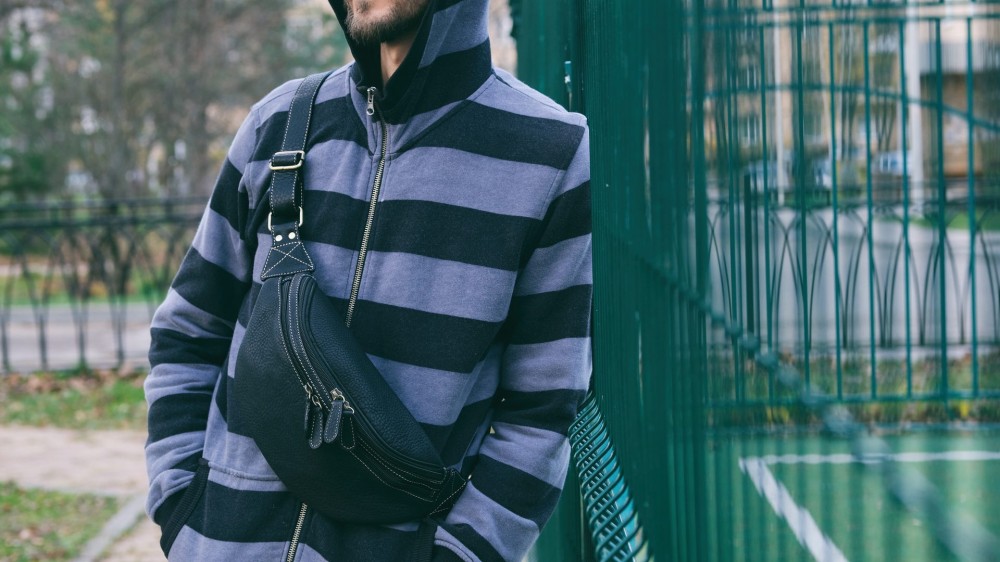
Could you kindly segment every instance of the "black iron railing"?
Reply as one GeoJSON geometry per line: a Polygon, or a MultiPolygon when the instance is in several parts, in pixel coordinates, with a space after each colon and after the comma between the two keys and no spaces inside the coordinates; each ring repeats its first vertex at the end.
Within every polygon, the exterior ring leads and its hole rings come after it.
{"type": "Polygon", "coordinates": [[[0,366],[3,372],[96,367],[105,368],[144,363],[148,344],[148,323],[156,306],[161,299],[189,245],[206,203],[203,198],[40,203],[11,205],[0,208],[0,366]]]}

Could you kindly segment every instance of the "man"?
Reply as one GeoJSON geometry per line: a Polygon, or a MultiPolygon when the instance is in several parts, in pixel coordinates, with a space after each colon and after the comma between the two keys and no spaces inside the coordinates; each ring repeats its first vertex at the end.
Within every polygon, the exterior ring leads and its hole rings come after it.
{"type": "MultiPolygon", "coordinates": [[[[520,561],[553,511],[566,475],[569,453],[566,432],[587,387],[590,370],[591,259],[587,128],[581,116],[569,113],[491,65],[487,28],[487,0],[330,0],[357,61],[329,76],[317,96],[306,156],[303,239],[316,264],[316,279],[351,322],[351,330],[380,372],[425,429],[446,464],[460,469],[470,480],[451,510],[435,522],[433,560],[520,561]]],[[[281,147],[287,109],[298,80],[281,86],[256,104],[236,136],[195,239],[153,324],[147,397],[150,404],[147,461],[151,484],[147,511],[164,530],[161,545],[171,560],[405,560],[418,546],[417,523],[388,526],[354,525],[331,521],[291,495],[270,469],[253,440],[241,433],[239,407],[232,399],[235,358],[260,284],[261,268],[272,241],[267,231],[269,160],[281,147]]]]}

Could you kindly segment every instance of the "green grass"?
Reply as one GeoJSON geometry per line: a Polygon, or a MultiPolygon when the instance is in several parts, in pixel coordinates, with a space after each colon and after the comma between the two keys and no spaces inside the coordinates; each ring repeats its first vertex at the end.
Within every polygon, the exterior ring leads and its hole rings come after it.
{"type": "MultiPolygon", "coordinates": [[[[1000,215],[994,207],[976,210],[976,228],[984,232],[995,232],[1000,231],[1000,215]]],[[[970,227],[970,216],[967,210],[961,210],[952,214],[947,215],[945,228],[950,231],[963,231],[968,232],[970,227]]],[[[909,226],[935,230],[939,229],[939,216],[934,214],[926,215],[910,215],[909,226]]],[[[876,220],[895,222],[901,222],[901,217],[889,217],[885,218],[876,218],[876,220]]]]}
{"type": "MultiPolygon", "coordinates": [[[[108,302],[117,289],[109,285],[103,277],[90,277],[82,272],[69,276],[56,264],[42,258],[30,260],[29,271],[25,272],[21,262],[11,259],[6,260],[0,255],[0,266],[4,266],[5,272],[0,278],[0,302],[18,305],[25,305],[44,300],[53,304],[62,304],[86,300],[90,302],[108,302]]],[[[159,270],[154,272],[144,268],[135,267],[130,270],[124,288],[124,295],[117,294],[113,295],[129,302],[153,301],[158,302],[165,296],[167,287],[171,278],[156,279],[163,272],[159,270]]],[[[84,262],[73,267],[85,267],[84,262]]],[[[171,273],[177,268],[173,266],[171,273]]]]}
{"type": "Polygon", "coordinates": [[[91,372],[87,373],[65,372],[61,373],[41,373],[0,377],[0,424],[66,427],[78,429],[144,429],[146,420],[146,407],[142,387],[143,373],[91,372]]]}
{"type": "MultiPolygon", "coordinates": [[[[57,275],[44,276],[36,273],[32,273],[27,276],[21,275],[0,277],[0,302],[9,302],[13,305],[28,305],[45,300],[48,304],[65,304],[79,302],[85,300],[91,303],[107,303],[112,299],[106,284],[96,281],[89,285],[85,293],[78,290],[76,294],[72,294],[63,278],[57,275]]],[[[124,302],[160,302],[165,295],[165,288],[154,287],[152,281],[141,277],[138,273],[134,273],[126,288],[124,302]]]]}
{"type": "MultiPolygon", "coordinates": [[[[976,210],[976,226],[982,230],[991,232],[1000,231],[1000,214],[994,208],[987,210],[976,210]]],[[[954,216],[949,223],[947,228],[952,229],[969,230],[970,222],[970,216],[967,211],[963,211],[954,216]]]]}
{"type": "MultiPolygon", "coordinates": [[[[0,424],[65,427],[76,429],[144,429],[146,408],[141,384],[145,374],[140,372],[122,373],[107,371],[80,372],[68,371],[53,373],[37,373],[26,375],[9,375],[0,377],[0,424]]],[[[0,483],[0,562],[54,561],[74,559],[83,547],[120,508],[120,498],[19,488],[12,483],[0,483]]]]}
{"type": "Polygon", "coordinates": [[[7,562],[49,561],[70,560],[76,556],[90,538],[96,535],[104,524],[118,509],[120,500],[116,498],[83,494],[74,494],[19,488],[13,484],[0,482],[0,561],[7,562]]]}

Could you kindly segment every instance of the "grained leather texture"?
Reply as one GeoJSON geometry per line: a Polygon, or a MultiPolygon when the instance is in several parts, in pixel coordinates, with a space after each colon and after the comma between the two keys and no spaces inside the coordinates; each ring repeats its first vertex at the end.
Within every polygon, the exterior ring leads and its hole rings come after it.
{"type": "Polygon", "coordinates": [[[341,317],[310,275],[299,273],[289,279],[267,279],[259,293],[245,336],[237,356],[231,416],[239,416],[239,426],[253,438],[270,465],[289,490],[318,511],[334,519],[358,523],[395,523],[419,519],[448,508],[467,482],[456,470],[445,468],[427,435],[388,385],[343,324],[341,317]],[[312,365],[327,385],[341,389],[355,414],[344,413],[338,438],[313,449],[303,425],[303,411],[310,402],[292,360],[296,351],[282,330],[282,321],[286,330],[303,329],[302,341],[308,348],[312,365]]]}
{"type": "Polygon", "coordinates": [[[368,419],[388,446],[395,449],[409,451],[409,456],[426,463],[440,465],[441,460],[426,434],[381,375],[344,324],[342,319],[328,298],[322,293],[313,277],[301,274],[298,293],[302,304],[300,323],[307,343],[311,340],[314,345],[306,346],[318,355],[321,365],[316,365],[321,375],[330,377],[347,395],[350,403],[368,419]]]}

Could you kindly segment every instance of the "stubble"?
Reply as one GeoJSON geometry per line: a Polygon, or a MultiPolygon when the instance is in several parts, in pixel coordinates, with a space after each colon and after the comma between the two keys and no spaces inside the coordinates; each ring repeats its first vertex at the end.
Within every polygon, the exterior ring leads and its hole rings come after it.
{"type": "Polygon", "coordinates": [[[390,43],[395,41],[418,28],[429,0],[393,0],[391,7],[386,15],[379,17],[373,16],[373,0],[346,0],[345,4],[347,8],[346,24],[348,33],[358,42],[364,44],[390,43]]]}

